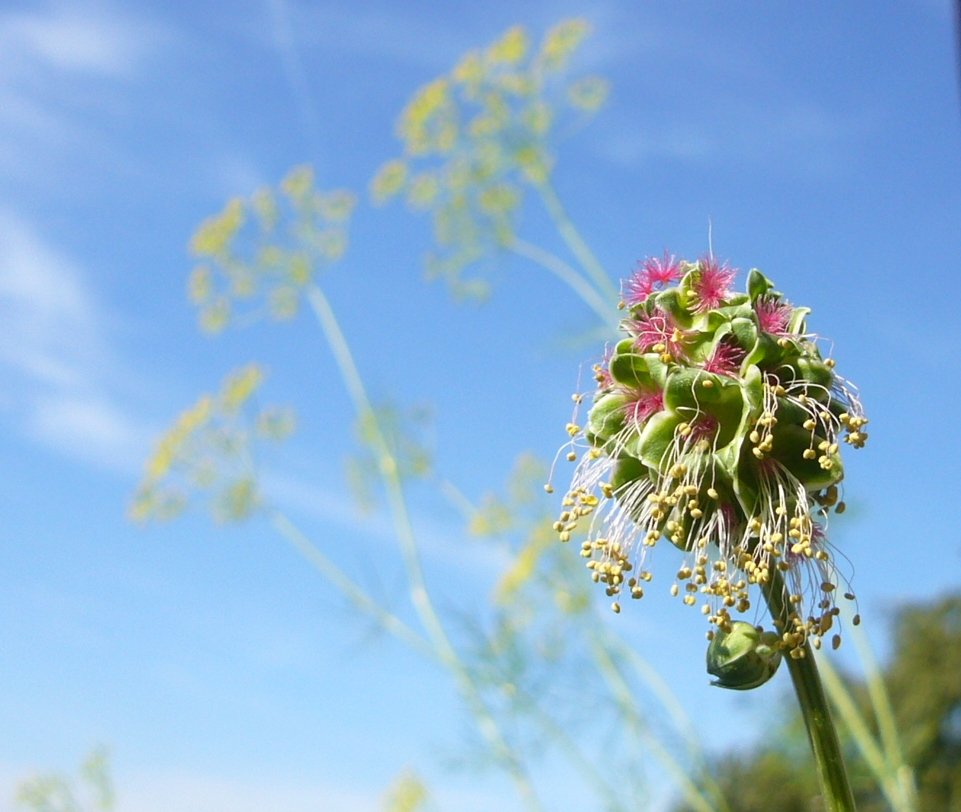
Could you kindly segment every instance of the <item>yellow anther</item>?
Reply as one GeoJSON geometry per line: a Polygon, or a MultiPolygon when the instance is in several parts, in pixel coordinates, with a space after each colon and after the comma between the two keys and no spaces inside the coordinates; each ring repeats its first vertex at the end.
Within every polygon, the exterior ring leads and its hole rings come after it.
{"type": "Polygon", "coordinates": [[[569,435],[573,437],[581,431],[580,427],[573,423],[568,423],[566,426],[566,430],[569,435]]]}
{"type": "Polygon", "coordinates": [[[543,485],[545,492],[549,493],[549,494],[554,492],[552,485],[548,484],[543,485]]]}
{"type": "Polygon", "coordinates": [[[836,650],[840,647],[841,643],[841,639],[840,635],[836,634],[832,638],[832,649],[836,650]]]}
{"type": "Polygon", "coordinates": [[[567,460],[572,462],[576,460],[577,456],[576,452],[572,451],[567,454],[567,460]]]}
{"type": "Polygon", "coordinates": [[[802,424],[804,429],[812,431],[816,428],[816,421],[812,418],[807,420],[802,424]]]}
{"type": "Polygon", "coordinates": [[[621,610],[619,603],[615,602],[613,603],[612,604],[612,610],[615,614],[619,614],[621,610]]]}
{"type": "Polygon", "coordinates": [[[825,366],[826,366],[830,369],[834,368],[836,363],[834,359],[829,358],[824,361],[825,366]]]}
{"type": "Polygon", "coordinates": [[[707,388],[709,389],[714,387],[714,383],[713,381],[709,379],[704,379],[701,384],[703,388],[707,388]]]}
{"type": "Polygon", "coordinates": [[[673,584],[671,588],[670,592],[672,596],[677,596],[679,593],[679,588],[677,584],[673,584]]]}
{"type": "Polygon", "coordinates": [[[809,448],[805,449],[802,455],[804,459],[814,459],[818,456],[814,449],[809,448]]]}

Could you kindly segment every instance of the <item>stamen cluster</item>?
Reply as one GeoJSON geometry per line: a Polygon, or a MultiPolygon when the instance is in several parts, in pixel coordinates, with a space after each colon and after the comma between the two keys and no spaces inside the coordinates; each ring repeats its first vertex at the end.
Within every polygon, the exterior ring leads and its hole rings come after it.
{"type": "MultiPolygon", "coordinates": [[[[690,606],[699,604],[714,629],[730,632],[734,613],[747,613],[752,607],[750,587],[784,583],[784,601],[793,608],[787,622],[775,619],[782,649],[799,658],[808,639],[818,648],[840,612],[835,602],[841,578],[826,536],[828,514],[845,510],[837,488],[843,477],[840,442],[862,448],[867,422],[855,388],[834,372],[834,359],[823,357],[805,322],[809,309],[792,306],[757,269],[750,272],[745,294],[728,290],[736,271],[707,257],[691,264],[665,255],[664,260],[647,261],[624,286],[623,338],[594,369],[597,386],[585,426],[578,425],[577,410],[569,429],[568,460],[580,460],[555,527],[562,541],[568,541],[583,519],[591,523],[581,551],[595,582],[603,583],[617,613],[622,594],[640,599],[652,575],[645,565],[652,548],[664,537],[687,556],[670,590],[690,606]]],[[[844,597],[855,600],[848,587],[844,597]]]]}

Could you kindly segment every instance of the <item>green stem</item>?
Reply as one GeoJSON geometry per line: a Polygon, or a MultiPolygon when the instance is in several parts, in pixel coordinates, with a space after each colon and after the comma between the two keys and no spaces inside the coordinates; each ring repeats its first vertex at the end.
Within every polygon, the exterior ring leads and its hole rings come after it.
{"type": "Polygon", "coordinates": [[[604,299],[590,283],[573,268],[555,255],[518,237],[514,237],[509,248],[513,252],[540,265],[563,281],[599,316],[603,323],[616,330],[620,321],[610,301],[604,299]]]}
{"type": "Polygon", "coordinates": [[[368,596],[366,592],[343,572],[280,511],[274,510],[271,514],[271,521],[276,530],[313,566],[360,611],[372,617],[385,630],[415,651],[433,661],[437,661],[437,654],[428,642],[387,609],[368,596]]]}
{"type": "MultiPolygon", "coordinates": [[[[841,752],[840,743],[811,647],[806,642],[799,657],[785,657],[802,713],[818,771],[826,812],[855,812],[856,807],[841,752]]],[[[761,586],[773,619],[781,624],[781,630],[789,627],[792,610],[785,601],[786,587],[779,571],[774,569],[770,580],[761,586]]]]}
{"type": "Polygon", "coordinates": [[[593,280],[598,290],[612,302],[616,302],[619,298],[618,291],[568,216],[550,182],[546,179],[534,184],[548,212],[558,229],[562,237],[578,261],[593,280]]]}
{"type": "Polygon", "coordinates": [[[823,677],[824,686],[834,708],[838,713],[841,723],[847,727],[848,732],[860,751],[868,767],[874,775],[882,791],[895,812],[913,812],[913,807],[906,801],[901,788],[896,768],[889,764],[870,731],[867,723],[857,708],[856,703],[837,672],[826,657],[819,657],[820,662],[819,669],[823,677]]]}
{"type": "Polygon", "coordinates": [[[526,807],[533,812],[539,812],[543,809],[520,759],[505,739],[466,667],[457,654],[433,606],[425,583],[417,544],[404,495],[397,462],[381,429],[345,337],[326,297],[315,283],[306,289],[306,296],[321,326],[359,418],[369,418],[372,429],[371,447],[378,459],[379,472],[384,483],[407,574],[410,597],[419,618],[439,659],[451,672],[466,703],[474,715],[480,731],[498,761],[511,777],[518,793],[526,807]]]}
{"type": "Polygon", "coordinates": [[[697,812],[716,812],[716,808],[705,796],[690,778],[685,770],[649,728],[637,707],[633,692],[606,648],[601,644],[593,624],[586,631],[585,636],[598,667],[609,688],[620,711],[637,738],[644,743],[681,790],[690,806],[697,812]]]}
{"type": "Polygon", "coordinates": [[[852,629],[852,637],[865,671],[871,701],[881,734],[881,739],[889,765],[896,771],[898,785],[900,788],[904,811],[912,812],[919,807],[913,771],[904,759],[893,710],[880,667],[862,627],[855,625],[852,629]]]}

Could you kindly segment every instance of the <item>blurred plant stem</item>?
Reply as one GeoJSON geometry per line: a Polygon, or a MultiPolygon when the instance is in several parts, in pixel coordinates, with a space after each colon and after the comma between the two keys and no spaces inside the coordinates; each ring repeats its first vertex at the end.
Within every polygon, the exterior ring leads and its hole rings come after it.
{"type": "Polygon", "coordinates": [[[530,810],[543,810],[520,758],[507,743],[465,665],[457,655],[435,610],[425,585],[416,539],[410,520],[397,463],[383,434],[344,335],[326,297],[316,283],[307,287],[306,296],[318,320],[333,354],[359,419],[369,422],[371,429],[371,448],[377,459],[379,472],[387,492],[389,506],[406,568],[410,598],[438,659],[450,670],[466,703],[475,717],[481,733],[497,760],[510,776],[523,803],[530,810]]]}
{"type": "Polygon", "coordinates": [[[518,237],[514,237],[510,246],[511,250],[518,255],[538,264],[562,280],[597,314],[604,324],[615,330],[619,320],[615,309],[590,283],[568,264],[553,254],[518,237]]]}
{"type": "MultiPolygon", "coordinates": [[[[915,796],[913,770],[902,760],[900,743],[894,738],[895,752],[882,752],[852,696],[835,668],[827,657],[819,657],[820,668],[823,673],[824,685],[842,723],[858,748],[865,763],[873,774],[894,812],[916,812],[918,800],[915,796]]],[[[866,671],[869,671],[868,661],[859,646],[859,652],[866,671]]],[[[867,654],[874,662],[873,655],[867,654]]],[[[872,678],[868,675],[868,685],[872,678]]]]}
{"type": "Polygon", "coordinates": [[[589,645],[597,667],[611,691],[621,713],[639,741],[642,741],[671,777],[693,809],[699,812],[714,812],[718,809],[727,810],[727,805],[719,794],[715,800],[717,805],[711,802],[687,774],[678,762],[651,731],[644,719],[629,685],[606,647],[602,645],[597,636],[588,629],[585,637],[589,645]]]}
{"type": "Polygon", "coordinates": [[[600,293],[609,301],[616,302],[619,298],[618,290],[568,216],[551,183],[546,178],[532,182],[561,236],[581,265],[590,277],[600,293]]]}
{"type": "MultiPolygon", "coordinates": [[[[810,644],[806,643],[798,650],[802,655],[786,657],[787,663],[805,724],[818,772],[826,812],[854,812],[856,808],[852,791],[842,756],[840,743],[810,644]]],[[[792,610],[785,600],[786,588],[779,570],[773,569],[769,580],[760,584],[773,620],[782,632],[789,629],[792,610]]]]}
{"type": "Polygon", "coordinates": [[[430,643],[382,605],[373,599],[338,567],[290,521],[289,517],[274,509],[271,514],[271,521],[276,530],[288,540],[295,550],[313,566],[339,591],[348,599],[353,606],[376,621],[381,627],[416,652],[432,660],[437,660],[437,653],[430,643]]]}

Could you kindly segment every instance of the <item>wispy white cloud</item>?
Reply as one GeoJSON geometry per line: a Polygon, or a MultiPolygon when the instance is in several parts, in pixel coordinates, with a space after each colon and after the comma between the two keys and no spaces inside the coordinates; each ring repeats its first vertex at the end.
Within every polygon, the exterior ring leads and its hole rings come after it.
{"type": "Polygon", "coordinates": [[[132,79],[166,38],[160,29],[130,16],[122,16],[103,5],[61,3],[23,10],[0,11],[0,175],[22,180],[42,178],[45,169],[66,156],[104,150],[102,124],[95,124],[95,114],[116,105],[117,99],[109,90],[132,79]]]}
{"type": "Polygon", "coordinates": [[[4,53],[0,64],[6,69],[27,65],[111,76],[125,75],[134,67],[142,49],[143,30],[131,30],[131,25],[102,15],[92,16],[91,11],[82,11],[77,6],[63,5],[50,7],[46,11],[9,12],[0,17],[0,52],[4,53]]]}
{"type": "Polygon", "coordinates": [[[720,162],[748,162],[755,166],[780,166],[782,172],[802,172],[807,175],[823,176],[835,171],[849,144],[868,123],[862,117],[836,115],[816,105],[800,103],[785,103],[754,107],[741,103],[726,109],[720,105],[703,116],[696,126],[684,122],[682,114],[661,116],[656,119],[648,118],[629,124],[618,122],[604,129],[595,142],[597,151],[613,162],[636,169],[652,160],[671,159],[693,163],[720,162]]]}
{"type": "Polygon", "coordinates": [[[67,256],[48,245],[33,227],[13,213],[0,211],[0,387],[5,393],[2,408],[23,433],[60,452],[123,471],[138,466],[149,441],[150,429],[126,413],[111,395],[110,377],[118,366],[109,349],[103,317],[86,286],[83,273],[67,256]]]}

